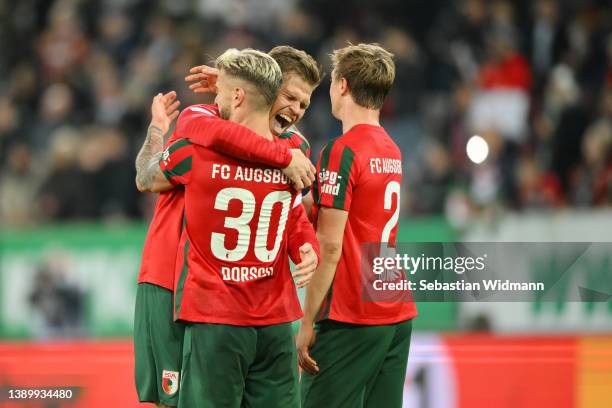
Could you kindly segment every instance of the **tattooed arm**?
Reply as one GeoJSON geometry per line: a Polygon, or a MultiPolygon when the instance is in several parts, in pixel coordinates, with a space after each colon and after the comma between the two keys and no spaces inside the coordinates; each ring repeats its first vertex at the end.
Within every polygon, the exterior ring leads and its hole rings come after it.
{"type": "Polygon", "coordinates": [[[160,160],[163,148],[163,132],[161,128],[153,124],[150,123],[145,141],[136,159],[136,184],[139,191],[148,191],[159,168],[159,160],[160,160]]]}
{"type": "MultiPolygon", "coordinates": [[[[152,117],[144,143],[136,158],[136,185],[139,191],[143,192],[150,191],[160,191],[159,183],[166,185],[166,181],[160,169],[159,164],[163,149],[164,143],[164,136],[167,132],[173,120],[175,120],[179,113],[178,108],[180,102],[176,100],[176,93],[173,91],[164,95],[160,94],[155,96],[151,107],[152,117]]],[[[173,188],[170,184],[167,189],[173,188]]]]}

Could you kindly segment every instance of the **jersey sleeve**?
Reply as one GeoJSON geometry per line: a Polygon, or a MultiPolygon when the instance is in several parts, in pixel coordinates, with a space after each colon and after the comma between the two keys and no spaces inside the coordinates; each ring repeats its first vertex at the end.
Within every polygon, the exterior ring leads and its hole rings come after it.
{"type": "Polygon", "coordinates": [[[318,261],[320,262],[320,249],[314,228],[310,221],[309,221],[304,207],[301,202],[301,195],[298,194],[296,201],[289,214],[288,229],[288,250],[291,260],[296,264],[300,263],[301,259],[299,249],[303,244],[307,243],[311,244],[317,256],[318,261]]]}
{"type": "Polygon", "coordinates": [[[193,145],[188,139],[178,139],[167,147],[163,152],[160,161],[160,167],[165,177],[174,185],[185,185],[189,184],[192,172],[193,150],[193,145]]]}
{"type": "Polygon", "coordinates": [[[317,164],[317,174],[313,191],[314,202],[319,206],[335,208],[348,211],[350,209],[353,187],[358,176],[358,169],[354,159],[355,155],[352,149],[337,141],[332,141],[322,150],[317,164]]]}
{"type": "Polygon", "coordinates": [[[285,168],[291,163],[292,155],[288,147],[274,141],[269,141],[247,128],[236,123],[219,118],[214,106],[209,105],[189,106],[181,113],[174,132],[179,137],[188,139],[194,144],[209,148],[232,157],[277,168],[285,168]]]}
{"type": "Polygon", "coordinates": [[[194,121],[199,120],[212,120],[219,119],[219,112],[217,106],[213,104],[202,104],[198,105],[192,105],[182,110],[176,122],[175,122],[173,131],[168,141],[168,145],[180,139],[185,137],[181,134],[183,134],[184,129],[194,121]]]}

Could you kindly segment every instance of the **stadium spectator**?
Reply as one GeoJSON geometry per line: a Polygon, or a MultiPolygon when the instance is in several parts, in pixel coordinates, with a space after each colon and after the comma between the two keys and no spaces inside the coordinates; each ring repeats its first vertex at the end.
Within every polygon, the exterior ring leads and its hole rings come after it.
{"type": "Polygon", "coordinates": [[[8,155],[8,165],[0,177],[0,224],[18,227],[36,224],[38,211],[36,196],[41,180],[41,175],[38,168],[32,162],[32,155],[29,147],[23,144],[17,144],[10,148],[8,155]]]}
{"type": "MultiPolygon", "coordinates": [[[[435,189],[440,200],[449,200],[453,190],[471,191],[469,208],[480,210],[488,206],[519,209],[599,205],[602,200],[592,200],[593,179],[605,179],[598,171],[602,158],[593,159],[586,144],[611,149],[600,137],[588,136],[603,117],[599,103],[606,88],[612,86],[612,33],[607,2],[474,0],[433,0],[417,5],[383,1],[372,4],[348,0],[340,6],[321,1],[292,0],[224,1],[203,2],[130,0],[95,3],[64,0],[45,2],[22,0],[4,8],[0,30],[0,159],[6,164],[12,144],[27,144],[41,177],[50,172],[44,184],[39,216],[46,220],[81,218],[92,219],[106,213],[136,218],[149,215],[151,203],[119,187],[122,193],[78,179],[90,177],[77,162],[58,174],[52,134],[68,126],[76,136],[66,149],[75,148],[74,157],[101,156],[105,177],[120,179],[131,173],[123,166],[110,166],[105,144],[86,141],[94,124],[123,141],[110,144],[125,150],[117,157],[134,157],[140,132],[145,128],[150,97],[161,90],[175,89],[185,105],[211,101],[191,93],[183,81],[188,67],[205,63],[228,47],[268,49],[282,43],[294,44],[327,62],[330,50],[352,43],[377,41],[394,52],[398,68],[397,83],[383,111],[385,124],[403,151],[407,173],[418,167],[414,196],[432,180],[439,180],[438,166],[425,165],[419,154],[437,145],[450,160],[448,175],[435,189]],[[499,135],[502,143],[499,154],[490,156],[479,168],[470,163],[464,151],[468,138],[476,133],[499,135]],[[561,200],[541,200],[523,190],[531,191],[534,174],[558,180],[561,200]],[[61,195],[78,201],[70,211],[52,210],[62,183],[66,184],[61,195]],[[72,192],[83,186],[86,191],[96,185],[96,200],[90,194],[72,192]],[[101,151],[91,153],[93,144],[101,151]]],[[[319,91],[313,95],[312,106],[301,124],[313,147],[314,158],[327,140],[340,134],[339,124],[330,115],[327,93],[319,91]]],[[[440,214],[449,203],[430,205],[411,200],[404,212],[440,214]]]]}
{"type": "Polygon", "coordinates": [[[53,220],[71,220],[89,218],[93,218],[97,215],[95,209],[95,191],[89,175],[79,167],[78,158],[83,145],[76,130],[69,128],[59,128],[52,136],[51,152],[49,173],[42,183],[39,198],[41,209],[41,218],[46,221],[53,220]]]}

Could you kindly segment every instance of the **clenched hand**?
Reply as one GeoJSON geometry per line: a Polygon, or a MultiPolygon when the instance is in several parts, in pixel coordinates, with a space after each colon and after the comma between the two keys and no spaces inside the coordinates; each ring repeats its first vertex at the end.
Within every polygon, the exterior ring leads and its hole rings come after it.
{"type": "Polygon", "coordinates": [[[298,149],[291,149],[292,155],[292,159],[288,167],[281,170],[290,180],[293,184],[295,189],[299,191],[304,188],[311,186],[315,179],[316,169],[307,157],[298,149]]]}

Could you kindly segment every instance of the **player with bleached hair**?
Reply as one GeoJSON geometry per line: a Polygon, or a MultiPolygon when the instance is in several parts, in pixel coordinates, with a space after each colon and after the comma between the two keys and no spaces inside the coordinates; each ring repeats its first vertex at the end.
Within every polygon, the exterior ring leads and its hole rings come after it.
{"type": "MultiPolygon", "coordinates": [[[[190,205],[186,206],[186,222],[184,238],[194,233],[199,237],[191,241],[195,255],[194,274],[185,276],[202,276],[212,271],[203,265],[210,266],[211,259],[221,263],[230,262],[213,271],[217,273],[217,283],[231,287],[236,286],[235,291],[229,290],[228,296],[243,299],[235,293],[241,293],[239,281],[246,287],[253,288],[281,284],[282,290],[291,295],[296,295],[291,276],[284,268],[287,262],[285,241],[283,231],[285,227],[296,235],[296,229],[292,227],[293,213],[303,209],[300,205],[292,209],[288,217],[284,210],[288,209],[286,201],[272,200],[268,194],[268,201],[263,203],[260,209],[259,220],[251,214],[252,222],[240,218],[247,224],[239,227],[232,221],[231,214],[226,214],[218,208],[220,197],[228,197],[228,211],[236,210],[234,205],[243,200],[243,210],[247,213],[252,210],[249,194],[246,188],[233,187],[219,192],[216,196],[205,193],[195,202],[211,206],[206,212],[195,211],[202,216],[190,216],[190,205]],[[279,270],[277,274],[273,266],[255,267],[252,262],[261,262],[263,256],[267,264],[276,258],[279,270]],[[272,251],[268,249],[266,237],[270,234],[263,233],[265,228],[274,237],[272,229],[276,228],[275,244],[272,251]],[[202,259],[196,256],[206,252],[197,248],[208,247],[202,241],[210,239],[210,253],[202,259]],[[219,231],[210,233],[208,238],[204,232],[204,227],[216,226],[219,231]],[[214,215],[216,211],[221,213],[215,219],[217,225],[200,214],[214,215]],[[219,236],[229,232],[229,242],[218,240],[219,236]],[[280,218],[276,221],[276,207],[282,203],[280,218]],[[237,238],[232,238],[232,225],[240,232],[237,238]],[[250,248],[249,240],[244,240],[245,236],[255,243],[255,248],[250,248]],[[257,229],[253,235],[245,231],[249,228],[257,229]],[[267,208],[271,205],[275,208],[272,212],[267,208]],[[277,257],[271,256],[275,250],[277,257]],[[253,250],[257,259],[253,259],[253,250]],[[267,220],[272,219],[272,226],[267,220]],[[229,254],[237,254],[238,258],[229,254]],[[262,282],[257,285],[254,281],[262,282]]],[[[267,125],[270,106],[282,78],[278,74],[278,65],[266,55],[253,50],[229,50],[216,61],[220,70],[215,87],[218,93],[216,100],[222,117],[241,122],[260,133],[270,136],[268,125],[264,130],[262,126],[264,117],[267,125]]],[[[204,129],[210,130],[210,124],[190,112],[183,112],[174,134],[187,136],[170,145],[162,162],[165,171],[157,173],[148,187],[152,191],[157,191],[172,187],[163,177],[167,177],[178,184],[185,183],[185,200],[189,203],[190,193],[204,187],[214,188],[216,184],[210,180],[204,183],[196,181],[188,181],[193,173],[195,179],[203,175],[195,170],[205,165],[196,166],[200,161],[194,159],[202,151],[211,153],[210,149],[198,144],[198,137],[204,129]],[[177,162],[177,157],[188,154],[189,158],[177,162]],[[189,151],[195,152],[190,156],[189,151]],[[189,167],[193,163],[194,168],[189,167]]],[[[229,319],[237,325],[251,323],[268,323],[266,319],[261,320],[262,314],[245,307],[243,311],[236,303],[239,310],[233,317],[223,313],[213,307],[209,314],[197,315],[202,308],[195,299],[203,299],[215,303],[214,296],[199,297],[188,294],[194,291],[211,289],[199,287],[189,279],[181,280],[179,276],[176,290],[177,302],[176,316],[184,320],[207,322],[211,319],[229,319]],[[245,316],[251,316],[254,320],[249,321],[245,316]]],[[[186,406],[197,406],[216,397],[209,390],[203,391],[200,387],[207,387],[201,380],[206,377],[213,381],[217,374],[197,374],[191,380],[188,373],[197,367],[207,370],[211,367],[199,367],[196,356],[193,360],[185,359],[187,366],[183,367],[180,400],[189,400],[186,406]]],[[[254,182],[279,184],[287,188],[287,179],[283,180],[280,173],[271,169],[250,168],[240,165],[239,180],[246,182],[242,186],[256,190],[254,182]]],[[[263,290],[260,295],[271,297],[283,306],[279,309],[265,312],[278,313],[282,321],[291,315],[291,311],[285,309],[290,307],[293,297],[263,290]]],[[[219,182],[226,181],[231,165],[214,163],[211,171],[208,175],[219,182]]],[[[232,394],[239,406],[242,399],[249,400],[248,393],[252,386],[243,378],[244,393],[220,393],[216,398],[224,398],[232,394]]],[[[250,365],[243,360],[237,372],[236,367],[228,367],[228,381],[238,378],[232,376],[243,369],[248,373],[250,365]]],[[[257,343],[265,344],[265,338],[273,328],[268,331],[264,330],[257,343]]],[[[217,301],[216,305],[228,305],[234,303],[225,298],[217,301]]],[[[231,341],[223,340],[221,335],[219,344],[231,346],[231,341]]],[[[210,357],[224,354],[218,350],[210,351],[210,357]]],[[[187,347],[191,335],[189,329],[184,343],[187,347]]],[[[282,334],[285,326],[281,325],[274,328],[282,334]]],[[[273,358],[280,364],[290,356],[285,355],[283,359],[273,358]]],[[[215,337],[209,330],[205,330],[207,338],[215,337]]],[[[255,302],[246,300],[248,305],[258,304],[259,297],[255,302]]],[[[206,326],[219,329],[219,324],[206,326]]],[[[188,257],[184,260],[186,265],[192,260],[188,257]]],[[[286,373],[293,379],[293,370],[286,373]]],[[[208,109],[196,107],[195,112],[208,109]]],[[[287,402],[287,399],[279,398],[280,403],[287,402]]],[[[259,137],[260,142],[266,142],[265,138],[259,137]]],[[[280,139],[287,144],[289,139],[280,139]]],[[[296,368],[291,363],[288,368],[296,368]]],[[[292,399],[290,391],[288,398],[292,399]]]]}

